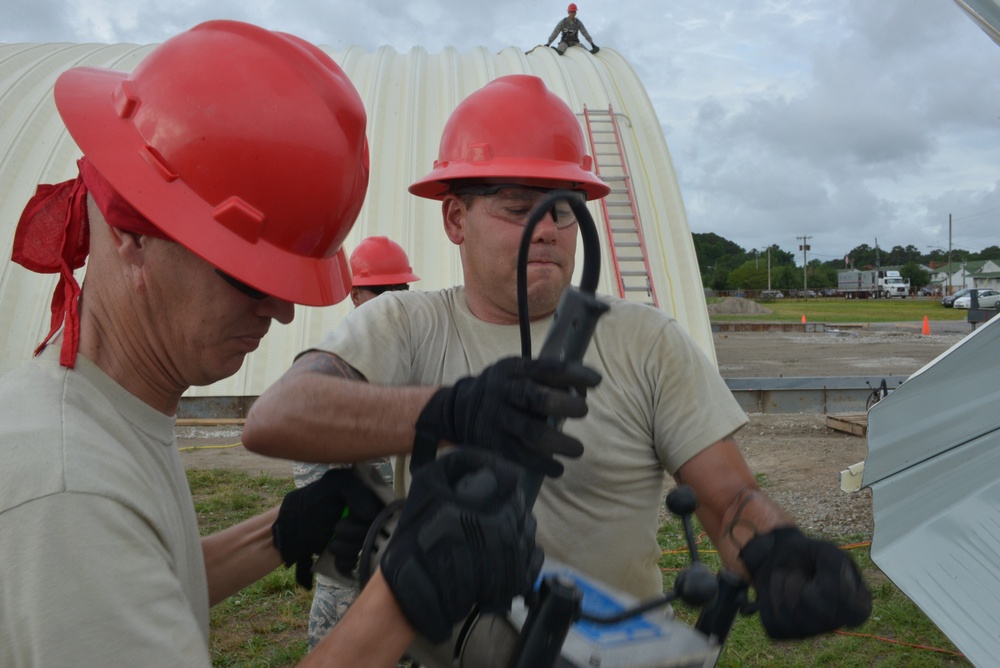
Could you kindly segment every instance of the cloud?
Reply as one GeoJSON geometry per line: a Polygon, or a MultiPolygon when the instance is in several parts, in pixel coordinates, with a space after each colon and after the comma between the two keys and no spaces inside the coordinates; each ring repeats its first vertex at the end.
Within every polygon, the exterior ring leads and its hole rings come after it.
{"type": "MultiPolygon", "coordinates": [[[[693,232],[714,232],[750,249],[776,244],[790,252],[798,247],[796,236],[813,235],[816,256],[841,257],[860,242],[872,245],[877,231],[880,245],[940,245],[949,212],[956,222],[954,243],[973,250],[1000,243],[994,218],[1000,213],[1000,80],[994,75],[1000,65],[1000,49],[950,0],[675,0],[671,2],[591,0],[580,4],[580,16],[599,45],[612,47],[628,58],[648,92],[668,140],[693,232]]],[[[211,1],[14,0],[6,6],[0,41],[160,42],[207,19],[233,18],[292,33],[332,48],[391,46],[402,54],[417,46],[433,53],[450,46],[465,53],[481,45],[495,52],[510,44],[529,48],[544,41],[565,11],[565,2],[457,0],[320,0],[211,1]]]]}

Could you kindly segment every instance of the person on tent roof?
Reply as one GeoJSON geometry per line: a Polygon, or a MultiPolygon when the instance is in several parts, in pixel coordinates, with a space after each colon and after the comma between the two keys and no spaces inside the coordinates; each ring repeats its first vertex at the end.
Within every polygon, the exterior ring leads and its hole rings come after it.
{"type": "Polygon", "coordinates": [[[568,15],[559,21],[549,37],[545,45],[550,46],[557,36],[561,36],[559,44],[553,47],[560,55],[564,55],[569,47],[580,45],[579,34],[582,34],[591,45],[590,52],[594,54],[598,53],[599,49],[584,26],[583,22],[576,18],[577,12],[577,7],[575,3],[570,3],[567,9],[568,15]]]}

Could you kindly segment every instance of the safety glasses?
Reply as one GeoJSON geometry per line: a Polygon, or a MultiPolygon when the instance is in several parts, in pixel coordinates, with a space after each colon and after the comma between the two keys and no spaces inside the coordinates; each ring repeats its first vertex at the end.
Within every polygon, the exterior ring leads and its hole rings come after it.
{"type": "MultiPolygon", "coordinates": [[[[536,204],[551,191],[551,189],[512,185],[500,184],[498,185],[482,185],[464,186],[454,191],[459,195],[473,195],[482,197],[487,214],[513,224],[524,226],[536,204]]],[[[576,217],[567,201],[559,200],[551,207],[550,212],[557,228],[562,229],[578,223],[576,217]]],[[[572,197],[578,197],[581,202],[585,202],[586,196],[581,192],[572,192],[572,197]]]]}
{"type": "Polygon", "coordinates": [[[269,295],[254,288],[225,273],[216,268],[215,272],[231,286],[243,294],[255,300],[262,300],[268,297],[269,295]]]}

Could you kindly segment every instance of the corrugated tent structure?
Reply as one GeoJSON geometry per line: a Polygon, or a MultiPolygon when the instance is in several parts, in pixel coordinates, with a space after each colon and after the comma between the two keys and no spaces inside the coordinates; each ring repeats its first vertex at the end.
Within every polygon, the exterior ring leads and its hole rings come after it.
{"type": "MultiPolygon", "coordinates": [[[[495,54],[482,47],[465,54],[449,49],[433,55],[418,47],[402,55],[388,46],[371,51],[352,46],[342,51],[327,50],[353,81],[368,109],[372,175],[367,200],[347,243],[348,249],[367,235],[388,235],[406,249],[421,279],[413,288],[431,290],[462,282],[459,254],[443,234],[438,203],[411,196],[406,187],[431,169],[446,118],[461,100],[493,79],[508,74],[537,75],[577,113],[602,177],[614,188],[608,199],[589,204],[602,235],[602,274],[600,291],[654,304],[677,319],[713,361],[715,356],[695,253],[677,181],[659,120],[638,77],[622,56],[608,47],[595,56],[582,49],[572,49],[562,58],[549,48],[537,48],[528,53],[510,46],[495,54]]],[[[53,81],[66,69],[83,65],[131,71],[155,45],[45,44],[0,44],[0,247],[9,250],[20,211],[39,183],[54,183],[74,177],[79,150],[63,127],[52,98],[53,81]]],[[[281,375],[297,353],[316,342],[352,308],[348,301],[325,309],[300,307],[291,326],[274,325],[260,349],[249,356],[239,374],[210,386],[190,389],[189,397],[254,397],[281,375]]],[[[49,304],[56,277],[32,274],[7,260],[0,275],[0,375],[28,360],[48,328],[49,304]]]]}

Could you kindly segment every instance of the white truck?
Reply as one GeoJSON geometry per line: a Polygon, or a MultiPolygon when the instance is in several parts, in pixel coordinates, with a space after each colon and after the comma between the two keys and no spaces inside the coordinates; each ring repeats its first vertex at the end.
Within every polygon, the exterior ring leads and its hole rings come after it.
{"type": "Polygon", "coordinates": [[[909,279],[903,278],[898,270],[874,270],[851,270],[838,272],[838,293],[849,299],[883,298],[888,299],[895,297],[906,298],[910,293],[910,284],[909,279]]]}

